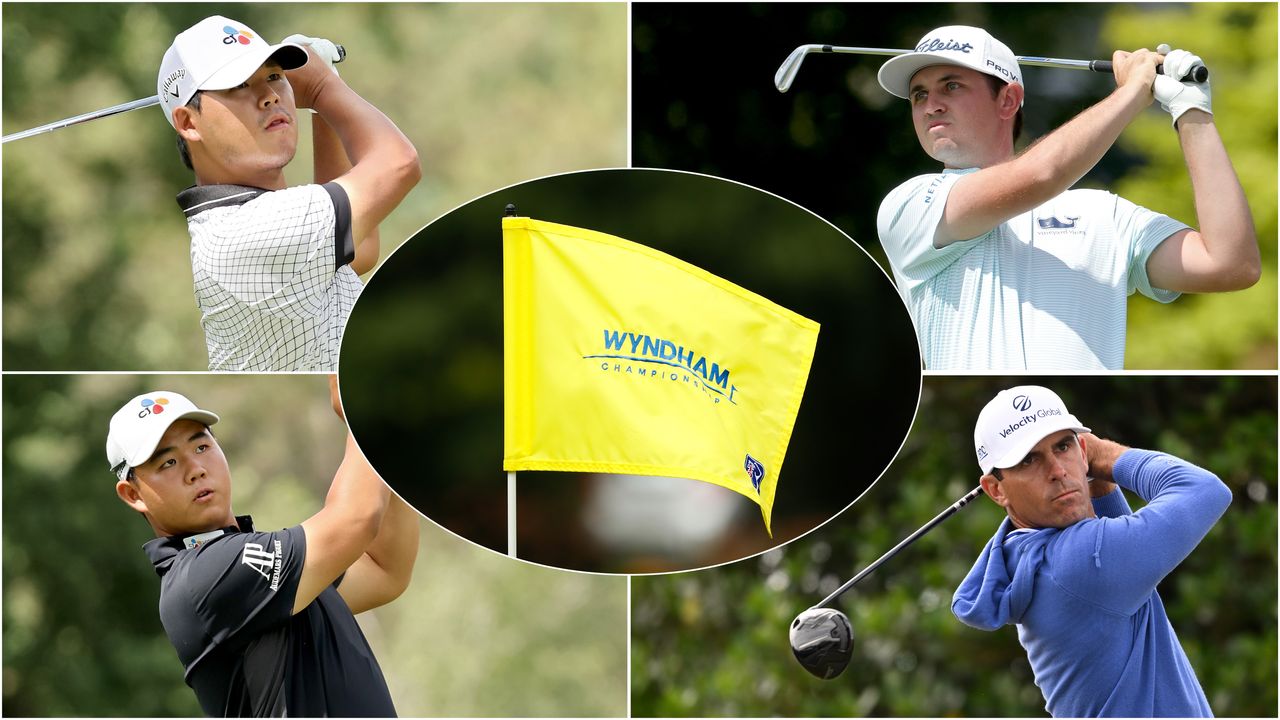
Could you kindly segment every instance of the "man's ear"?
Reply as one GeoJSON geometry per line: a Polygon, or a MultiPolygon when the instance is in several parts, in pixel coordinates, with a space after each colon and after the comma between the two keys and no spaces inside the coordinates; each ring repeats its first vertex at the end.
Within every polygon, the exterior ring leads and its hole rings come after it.
{"type": "Polygon", "coordinates": [[[1018,83],[1009,83],[1004,86],[997,95],[998,111],[1000,119],[1012,119],[1021,107],[1025,92],[1023,86],[1018,83]]]}
{"type": "Polygon", "coordinates": [[[186,106],[181,106],[173,110],[172,116],[175,129],[180,136],[189,143],[201,141],[200,133],[196,126],[196,121],[198,114],[193,108],[186,106]]]}
{"type": "Polygon", "coordinates": [[[1002,507],[1007,507],[1008,501],[1007,497],[1003,492],[1002,483],[991,474],[984,474],[980,480],[984,493],[996,503],[1002,507]]]}
{"type": "Polygon", "coordinates": [[[116,491],[118,496],[123,502],[131,507],[139,513],[145,513],[147,509],[145,502],[141,497],[136,484],[127,480],[121,479],[116,484],[116,491]]]}

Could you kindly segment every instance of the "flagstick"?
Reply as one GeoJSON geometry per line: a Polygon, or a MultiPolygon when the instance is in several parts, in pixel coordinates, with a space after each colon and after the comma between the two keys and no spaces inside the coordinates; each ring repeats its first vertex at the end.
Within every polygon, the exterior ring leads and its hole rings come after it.
{"type": "Polygon", "coordinates": [[[513,558],[517,556],[516,549],[516,472],[512,471],[507,473],[507,522],[508,556],[513,558]]]}

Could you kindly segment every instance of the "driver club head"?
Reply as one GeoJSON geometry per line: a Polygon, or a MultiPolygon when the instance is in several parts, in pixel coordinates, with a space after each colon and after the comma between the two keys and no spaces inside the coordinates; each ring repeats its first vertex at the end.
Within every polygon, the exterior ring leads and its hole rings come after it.
{"type": "Polygon", "coordinates": [[[847,617],[838,610],[814,607],[804,611],[793,620],[789,633],[791,648],[798,661],[808,672],[821,679],[831,679],[840,675],[850,662],[853,645],[853,635],[851,625],[847,617]]]}

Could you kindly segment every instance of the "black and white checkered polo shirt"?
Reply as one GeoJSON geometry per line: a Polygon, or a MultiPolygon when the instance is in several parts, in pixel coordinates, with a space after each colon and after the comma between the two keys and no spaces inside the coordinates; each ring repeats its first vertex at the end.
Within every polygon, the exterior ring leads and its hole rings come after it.
{"type": "Polygon", "coordinates": [[[276,191],[233,185],[194,186],[179,194],[178,201],[188,219],[195,298],[201,312],[211,371],[335,371],[345,322],[364,285],[349,265],[354,257],[350,203],[344,190],[336,183],[292,187],[276,191]]]}

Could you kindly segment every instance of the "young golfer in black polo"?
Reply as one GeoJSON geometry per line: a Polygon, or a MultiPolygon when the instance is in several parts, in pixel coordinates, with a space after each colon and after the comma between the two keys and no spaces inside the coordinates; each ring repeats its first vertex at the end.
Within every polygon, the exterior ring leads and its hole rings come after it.
{"type": "MultiPolygon", "coordinates": [[[[160,612],[163,625],[185,668],[186,682],[194,689],[204,712],[213,716],[395,716],[395,709],[379,666],[353,615],[396,599],[409,582],[418,543],[418,515],[390,493],[348,435],[347,450],[322,510],[299,525],[273,532],[256,532],[249,517],[232,514],[230,473],[226,459],[209,428],[220,419],[177,393],[157,391],[134,398],[112,417],[107,449],[121,499],[146,517],[158,536],[144,547],[161,579],[160,612]]],[[[332,403],[341,417],[335,386],[332,403]]]]}

